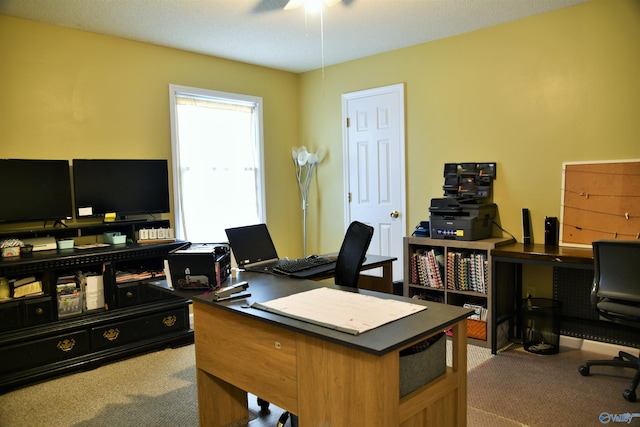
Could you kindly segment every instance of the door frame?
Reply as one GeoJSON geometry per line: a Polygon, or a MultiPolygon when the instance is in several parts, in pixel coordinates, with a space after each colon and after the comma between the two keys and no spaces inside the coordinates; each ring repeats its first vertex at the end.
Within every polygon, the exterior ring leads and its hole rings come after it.
{"type": "Polygon", "coordinates": [[[400,218],[403,237],[405,237],[407,232],[407,212],[406,195],[407,191],[406,184],[406,156],[405,152],[406,144],[406,137],[405,130],[406,126],[405,105],[405,83],[395,84],[342,94],[342,117],[343,179],[344,215],[344,229],[346,230],[351,221],[351,213],[349,197],[350,190],[349,185],[350,170],[349,169],[349,152],[348,148],[349,140],[349,134],[347,123],[348,102],[355,99],[389,93],[397,93],[400,99],[399,106],[399,114],[402,120],[399,132],[400,144],[400,183],[401,187],[400,191],[401,205],[402,212],[400,218]]]}

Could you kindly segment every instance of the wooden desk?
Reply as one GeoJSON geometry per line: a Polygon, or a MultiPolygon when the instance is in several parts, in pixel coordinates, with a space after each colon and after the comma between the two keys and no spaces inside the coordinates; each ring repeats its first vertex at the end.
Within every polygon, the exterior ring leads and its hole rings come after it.
{"type": "MultiPolygon", "coordinates": [[[[392,263],[398,258],[392,257],[367,254],[364,262],[362,266],[361,271],[371,270],[381,268],[382,276],[378,276],[361,274],[358,283],[358,288],[393,294],[393,280],[392,263]]],[[[318,274],[300,275],[300,278],[307,278],[313,280],[322,280],[334,277],[334,270],[329,271],[324,271],[318,274]]]]}
{"type": "Polygon", "coordinates": [[[519,325],[519,310],[522,303],[522,265],[527,264],[547,265],[554,268],[554,299],[560,300],[563,305],[561,325],[561,334],[585,338],[589,333],[583,330],[590,321],[598,322],[597,316],[589,302],[590,288],[593,277],[593,254],[591,248],[563,247],[549,247],[540,244],[528,245],[516,243],[514,244],[497,247],[491,251],[492,257],[492,284],[493,288],[492,299],[492,315],[495,320],[491,346],[493,355],[497,352],[497,331],[502,323],[516,321],[510,327],[511,331],[515,327],[515,337],[520,336],[519,325]]]}
{"type": "Polygon", "coordinates": [[[566,264],[576,268],[580,268],[593,269],[593,253],[591,248],[569,247],[560,246],[558,247],[549,247],[541,244],[527,245],[520,243],[513,243],[513,244],[497,247],[492,250],[492,256],[497,257],[502,262],[532,263],[552,265],[566,264]]]}
{"type": "Polygon", "coordinates": [[[390,299],[408,300],[398,296],[258,273],[242,272],[235,281],[247,280],[252,297],[220,303],[212,302],[212,295],[198,295],[191,291],[176,291],[178,295],[193,299],[196,361],[200,425],[210,427],[224,426],[248,416],[247,391],[299,416],[302,427],[323,426],[465,426],[467,407],[466,318],[472,310],[430,302],[410,300],[415,303],[428,305],[428,309],[359,335],[352,335],[252,308],[247,305],[257,301],[262,302],[323,286],[333,287],[390,299]],[[399,351],[448,327],[453,327],[453,363],[442,376],[400,399],[399,392],[399,351]]]}

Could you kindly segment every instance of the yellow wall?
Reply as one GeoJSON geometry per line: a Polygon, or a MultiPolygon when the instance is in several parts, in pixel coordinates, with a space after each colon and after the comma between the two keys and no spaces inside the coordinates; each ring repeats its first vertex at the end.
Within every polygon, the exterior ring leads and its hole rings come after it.
{"type": "MultiPolygon", "coordinates": [[[[266,164],[268,222],[281,255],[301,256],[301,212],[289,153],[292,146],[326,147],[330,154],[318,168],[317,184],[311,189],[308,253],[337,250],[343,235],[341,94],[401,82],[406,84],[407,233],[421,220],[427,219],[430,198],[442,196],[442,171],[444,162],[497,161],[498,177],[494,186],[494,200],[498,205],[500,224],[521,239],[520,208],[528,207],[532,214],[535,241],[543,241],[543,216],[560,216],[561,166],[566,161],[640,158],[640,0],[596,0],[588,3],[473,32],[326,68],[323,82],[320,69],[299,75],[160,47],[51,26],[0,15],[0,80],[3,84],[0,107],[0,157],[52,158],[97,157],[133,157],[170,158],[168,85],[172,83],[263,97],[266,164]]],[[[230,208],[212,197],[212,210],[230,208]]],[[[229,183],[222,184],[218,194],[234,190],[229,183]]]]}
{"type": "MultiPolygon", "coordinates": [[[[267,219],[277,244],[283,253],[292,253],[300,244],[299,221],[298,202],[290,157],[291,146],[297,145],[298,123],[299,75],[171,49],[42,24],[0,15],[0,79],[3,89],[0,95],[0,158],[47,158],[62,159],[85,158],[149,158],[170,159],[169,83],[263,97],[267,194],[267,219]],[[288,168],[281,167],[283,160],[288,168]]],[[[211,195],[211,211],[214,216],[217,209],[231,209],[225,202],[225,194],[234,190],[233,183],[222,183],[211,195]]]]}
{"type": "Polygon", "coordinates": [[[494,201],[498,204],[499,223],[521,241],[521,209],[526,206],[531,211],[535,242],[544,242],[544,216],[560,216],[562,162],[640,158],[640,0],[597,0],[588,3],[453,37],[325,68],[323,84],[320,70],[303,74],[301,81],[301,140],[327,147],[330,155],[318,169],[319,201],[310,207],[310,222],[320,230],[320,240],[314,232],[310,237],[310,248],[317,244],[320,252],[334,249],[341,239],[343,206],[341,100],[342,93],[405,82],[406,133],[407,233],[421,220],[426,220],[431,198],[442,196],[443,163],[497,161],[497,179],[494,185],[494,201]]]}

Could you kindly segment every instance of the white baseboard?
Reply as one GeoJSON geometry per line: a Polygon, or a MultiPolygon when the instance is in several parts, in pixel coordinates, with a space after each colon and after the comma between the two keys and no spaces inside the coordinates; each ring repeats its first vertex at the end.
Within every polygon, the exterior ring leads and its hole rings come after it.
{"type": "Polygon", "coordinates": [[[607,343],[594,341],[560,335],[560,347],[565,347],[607,355],[612,357],[617,356],[618,352],[623,351],[634,355],[638,355],[639,349],[628,347],[607,343]]]}

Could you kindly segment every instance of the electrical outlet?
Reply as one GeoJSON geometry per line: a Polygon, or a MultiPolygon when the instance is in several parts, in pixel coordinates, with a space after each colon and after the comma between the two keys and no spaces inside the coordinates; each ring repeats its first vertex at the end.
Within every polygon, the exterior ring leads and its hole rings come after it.
{"type": "Polygon", "coordinates": [[[534,297],[535,295],[534,288],[530,287],[527,287],[526,290],[526,296],[529,297],[534,297]]]}

